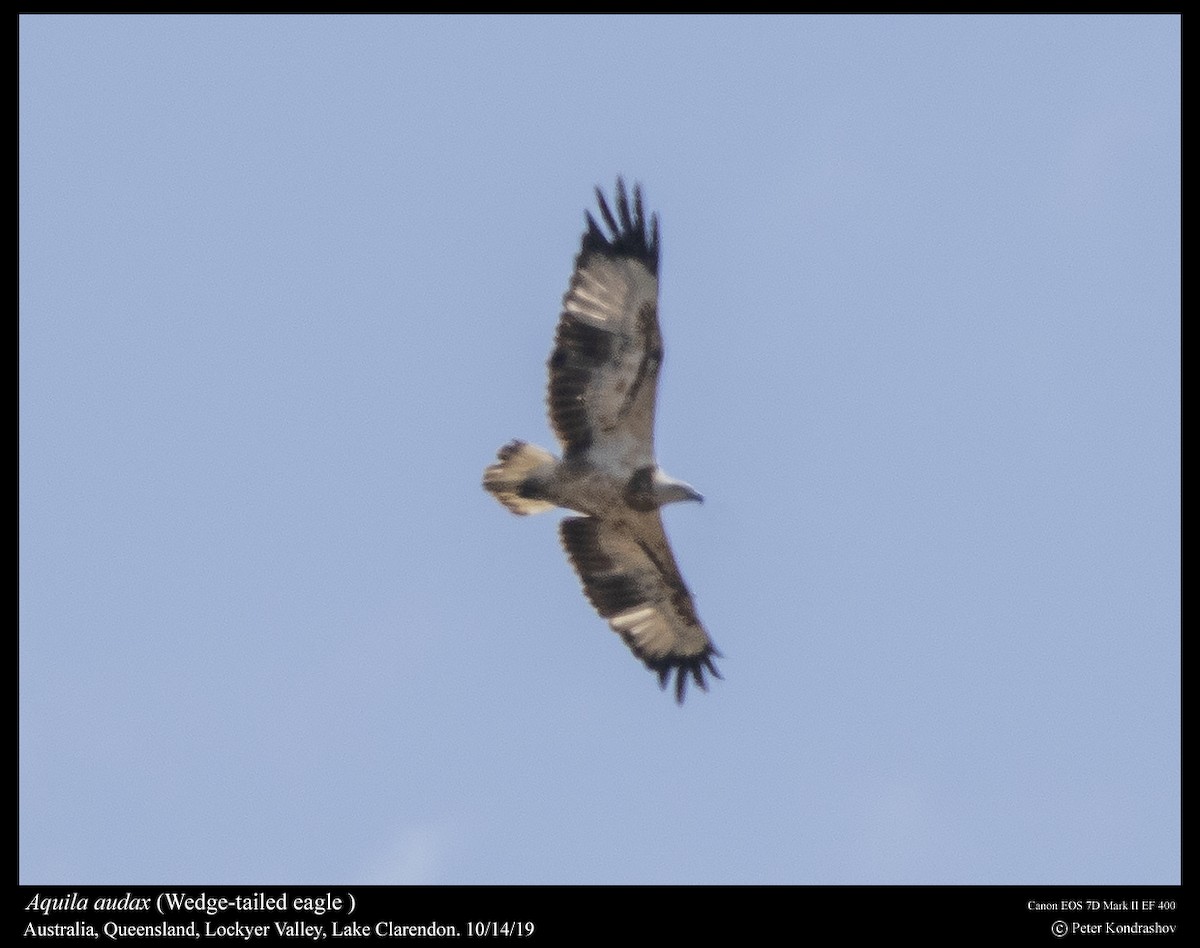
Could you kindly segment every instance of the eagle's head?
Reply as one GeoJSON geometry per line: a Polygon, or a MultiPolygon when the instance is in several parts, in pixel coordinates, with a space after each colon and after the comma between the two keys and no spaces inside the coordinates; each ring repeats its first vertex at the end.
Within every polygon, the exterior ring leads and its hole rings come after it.
{"type": "Polygon", "coordinates": [[[671,478],[660,469],[655,469],[652,481],[652,491],[656,507],[660,507],[669,503],[683,501],[692,501],[703,502],[704,497],[689,484],[683,481],[671,478]]]}

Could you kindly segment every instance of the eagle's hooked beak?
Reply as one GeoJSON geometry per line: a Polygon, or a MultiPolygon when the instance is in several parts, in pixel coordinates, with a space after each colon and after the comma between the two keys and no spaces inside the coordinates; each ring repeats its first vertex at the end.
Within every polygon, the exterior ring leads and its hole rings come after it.
{"type": "Polygon", "coordinates": [[[653,473],[652,488],[655,506],[660,506],[670,503],[684,501],[692,501],[703,502],[703,496],[687,483],[670,477],[659,469],[653,473]]]}

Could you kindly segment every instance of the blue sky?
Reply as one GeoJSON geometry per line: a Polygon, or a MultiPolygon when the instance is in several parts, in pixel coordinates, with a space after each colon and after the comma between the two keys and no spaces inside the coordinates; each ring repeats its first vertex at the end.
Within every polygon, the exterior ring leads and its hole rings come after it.
{"type": "Polygon", "coordinates": [[[1180,21],[1178,17],[515,18],[28,16],[20,18],[20,878],[25,883],[1179,883],[1180,876],[1180,21]],[[617,173],[641,182],[663,232],[661,319],[668,349],[659,394],[658,460],[707,499],[666,511],[667,528],[726,677],[679,709],[589,607],[556,541],[557,514],[515,519],[479,488],[482,469],[511,437],[552,444],[544,412],[545,359],[594,185],[611,189],[617,173]]]}

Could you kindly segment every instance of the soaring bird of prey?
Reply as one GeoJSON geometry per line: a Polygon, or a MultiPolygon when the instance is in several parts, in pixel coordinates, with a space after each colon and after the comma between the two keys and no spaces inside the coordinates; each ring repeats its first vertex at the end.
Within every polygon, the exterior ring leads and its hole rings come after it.
{"type": "Polygon", "coordinates": [[[582,514],[565,518],[560,525],[561,542],[593,606],[665,687],[674,672],[676,701],[682,703],[688,676],[706,691],[705,670],[720,678],[712,659],[720,656],[700,621],[665,534],[659,508],[671,502],[704,499],[688,484],[669,477],[656,464],[653,441],[657,383],[664,350],[657,315],[659,248],[657,215],[646,221],[640,187],[634,185],[632,209],[622,180],[617,178],[614,213],[597,187],[599,212],[607,232],[587,213],[586,228],[563,305],[549,362],[548,408],[551,425],[563,451],[561,460],[543,448],[516,439],[505,445],[484,473],[483,487],[514,514],[525,515],[560,507],[582,514]]]}

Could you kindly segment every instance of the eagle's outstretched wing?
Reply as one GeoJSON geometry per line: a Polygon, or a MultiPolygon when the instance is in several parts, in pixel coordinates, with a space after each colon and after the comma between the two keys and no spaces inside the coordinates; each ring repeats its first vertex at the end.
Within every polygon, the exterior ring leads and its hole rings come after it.
{"type": "Polygon", "coordinates": [[[702,689],[707,691],[704,670],[721,679],[712,659],[720,656],[698,618],[692,600],[671,551],[657,510],[620,520],[603,520],[592,517],[565,518],[560,525],[561,541],[590,601],[638,657],[659,677],[660,686],[665,687],[674,670],[676,700],[682,703],[689,674],[702,689]]]}
{"type": "Polygon", "coordinates": [[[653,432],[657,380],[664,349],[657,318],[658,270],[658,217],[652,216],[647,227],[640,189],[635,185],[631,210],[623,181],[617,180],[615,217],[598,188],[599,212],[612,236],[605,235],[589,212],[587,225],[558,324],[554,348],[549,361],[548,405],[551,424],[567,458],[593,450],[630,470],[653,462],[653,432]]]}

